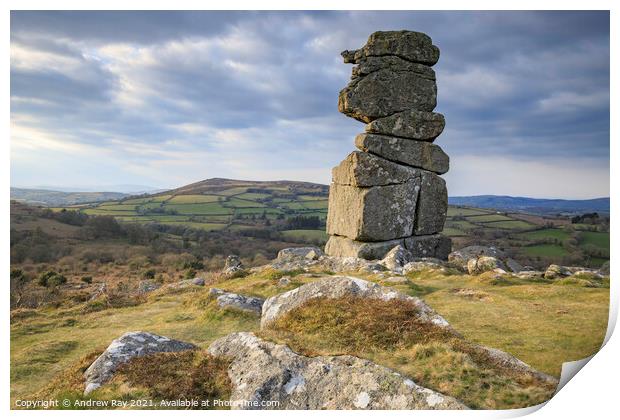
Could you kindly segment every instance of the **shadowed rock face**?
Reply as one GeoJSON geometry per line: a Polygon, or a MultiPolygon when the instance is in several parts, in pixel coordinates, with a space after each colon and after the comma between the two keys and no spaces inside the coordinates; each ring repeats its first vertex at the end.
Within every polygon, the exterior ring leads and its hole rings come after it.
{"type": "MultiPolygon", "coordinates": [[[[411,380],[389,369],[366,360],[351,356],[334,356],[306,357],[293,352],[289,347],[265,341],[248,332],[232,333],[212,343],[208,350],[212,355],[232,358],[228,373],[233,385],[232,400],[261,401],[280,401],[279,409],[466,409],[467,407],[455,399],[418,385],[411,380]]],[[[263,408],[248,406],[237,406],[236,408],[263,408]]]]}
{"type": "Polygon", "coordinates": [[[88,394],[110,380],[120,364],[125,363],[136,357],[162,352],[175,352],[189,350],[196,348],[193,344],[170,339],[169,338],[146,332],[128,332],[113,341],[108,347],[91,365],[84,374],[85,382],[85,389],[84,394],[88,394]]]}
{"type": "Polygon", "coordinates": [[[368,124],[365,133],[356,137],[355,144],[361,152],[353,152],[333,170],[327,221],[327,233],[331,236],[325,248],[326,253],[331,256],[381,259],[396,246],[403,246],[415,257],[433,257],[445,259],[450,251],[451,240],[436,237],[443,229],[447,212],[447,192],[445,181],[438,176],[449,170],[449,158],[433,141],[443,131],[445,124],[443,115],[431,112],[436,106],[436,89],[435,73],[431,67],[439,59],[439,51],[426,34],[410,31],[374,32],[361,49],[342,52],[345,63],[355,63],[350,83],[340,92],[338,106],[341,113],[368,124]]]}

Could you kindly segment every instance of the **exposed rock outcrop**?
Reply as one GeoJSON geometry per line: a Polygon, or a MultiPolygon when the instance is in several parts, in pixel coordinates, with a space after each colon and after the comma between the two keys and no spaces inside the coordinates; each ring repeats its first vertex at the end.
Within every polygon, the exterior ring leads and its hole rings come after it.
{"type": "Polygon", "coordinates": [[[404,247],[414,257],[431,257],[445,259],[451,249],[451,239],[440,236],[447,214],[447,192],[445,181],[438,176],[449,170],[449,157],[432,141],[444,131],[445,119],[441,114],[431,112],[436,104],[436,92],[435,73],[431,67],[439,58],[439,51],[426,34],[410,31],[374,32],[360,50],[342,52],[345,63],[358,64],[353,69],[350,84],[339,93],[339,111],[351,117],[367,123],[366,132],[355,137],[355,145],[362,152],[353,152],[333,170],[327,221],[327,233],[331,236],[324,250],[329,256],[381,259],[396,246],[404,247]]]}
{"type": "Polygon", "coordinates": [[[421,299],[403,294],[393,289],[354,277],[332,276],[302,286],[279,295],[271,297],[265,301],[262,308],[261,327],[265,326],[312,299],[317,298],[340,298],[346,296],[354,296],[363,298],[412,302],[419,311],[419,321],[427,322],[440,327],[451,328],[448,322],[433,310],[421,299]]]}
{"type": "Polygon", "coordinates": [[[256,297],[242,295],[225,291],[217,288],[212,288],[208,291],[210,295],[216,297],[216,301],[219,307],[224,308],[233,308],[253,312],[260,315],[262,310],[264,299],[256,297]]]}
{"type": "MultiPolygon", "coordinates": [[[[369,361],[351,356],[334,356],[306,357],[293,352],[289,347],[265,341],[248,332],[232,333],[212,343],[208,350],[212,355],[232,358],[228,373],[233,385],[231,400],[259,401],[279,401],[278,409],[465,409],[468,408],[454,398],[420,386],[398,373],[369,361]]],[[[255,408],[250,405],[241,405],[234,408],[255,408]]]]}
{"type": "Polygon", "coordinates": [[[242,263],[240,259],[237,255],[230,255],[226,258],[225,262],[225,266],[223,270],[223,273],[228,275],[236,273],[240,271],[244,270],[243,264],[242,263]]]}
{"type": "Polygon", "coordinates": [[[135,357],[144,356],[150,354],[162,352],[175,352],[189,350],[196,348],[193,344],[175,340],[147,332],[128,332],[113,341],[107,348],[90,366],[84,373],[85,383],[85,387],[84,394],[88,394],[110,380],[120,364],[127,362],[135,357]]]}
{"type": "Polygon", "coordinates": [[[320,248],[311,246],[312,247],[304,247],[286,248],[279,251],[277,256],[277,260],[294,259],[300,258],[312,260],[316,260],[323,255],[323,253],[320,248]]]}
{"type": "Polygon", "coordinates": [[[483,256],[476,257],[469,260],[467,264],[467,269],[470,275],[477,275],[485,272],[497,270],[501,270],[506,272],[506,267],[498,258],[490,256],[483,256]]]}

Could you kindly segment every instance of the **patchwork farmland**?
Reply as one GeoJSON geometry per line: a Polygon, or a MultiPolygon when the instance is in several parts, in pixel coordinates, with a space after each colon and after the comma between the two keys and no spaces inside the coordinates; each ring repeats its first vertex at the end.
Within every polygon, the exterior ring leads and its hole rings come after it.
{"type": "MultiPolygon", "coordinates": [[[[238,181],[219,179],[211,179],[159,194],[125,198],[121,200],[54,208],[54,210],[71,209],[91,215],[105,215],[115,217],[119,222],[148,223],[186,227],[208,231],[245,231],[246,235],[259,237],[264,231],[278,231],[283,239],[300,243],[323,243],[327,238],[325,228],[328,200],[328,187],[324,185],[291,181],[268,182],[238,181]]],[[[473,243],[499,246],[532,265],[545,265],[551,258],[568,263],[597,266],[609,259],[609,225],[573,223],[567,217],[504,212],[486,209],[450,205],[443,233],[453,239],[455,249],[473,243]]]]}

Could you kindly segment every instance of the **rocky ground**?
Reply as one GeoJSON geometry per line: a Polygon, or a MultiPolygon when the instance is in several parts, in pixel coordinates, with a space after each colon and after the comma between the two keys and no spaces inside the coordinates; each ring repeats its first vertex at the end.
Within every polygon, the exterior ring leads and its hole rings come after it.
{"type": "Polygon", "coordinates": [[[382,261],[324,256],[318,247],[283,249],[276,260],[265,266],[245,270],[237,258],[231,257],[218,280],[191,279],[144,292],[147,301],[137,307],[104,310],[94,314],[80,313],[80,308],[62,308],[46,311],[15,311],[12,315],[12,399],[23,397],[25,392],[40,398],[67,396],[76,401],[144,398],[159,401],[181,398],[193,400],[276,401],[278,406],[238,406],[232,408],[447,409],[524,407],[542,402],[553,396],[561,363],[590,355],[600,344],[606,328],[609,272],[551,265],[544,273],[522,266],[495,248],[470,247],[451,253],[448,261],[414,258],[404,247],[394,247],[382,261]]]}

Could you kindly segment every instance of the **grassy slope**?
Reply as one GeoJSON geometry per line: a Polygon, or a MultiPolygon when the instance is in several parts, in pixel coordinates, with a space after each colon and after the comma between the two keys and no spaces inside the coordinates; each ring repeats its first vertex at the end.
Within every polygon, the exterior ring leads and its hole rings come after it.
{"type": "MultiPolygon", "coordinates": [[[[501,284],[484,277],[427,273],[416,274],[406,283],[392,286],[406,293],[421,296],[469,340],[510,352],[536,368],[558,376],[562,362],[579,359],[593,354],[599,347],[606,331],[609,289],[603,288],[589,288],[566,284],[548,284],[541,282],[512,281],[501,284]]],[[[258,329],[258,317],[241,312],[217,310],[207,295],[207,288],[195,288],[182,292],[154,292],[142,305],[89,313],[78,307],[19,312],[14,315],[11,328],[11,399],[35,393],[55,376],[89,353],[105,348],[111,340],[128,331],[144,330],[195,343],[204,348],[216,338],[233,331],[250,331],[258,329]]],[[[305,274],[268,271],[243,278],[221,281],[216,286],[241,293],[266,297],[292,289],[315,278],[305,274]],[[278,287],[277,282],[282,275],[293,276],[293,281],[287,287],[278,287]]],[[[386,354],[373,357],[379,363],[385,363],[408,374],[407,363],[401,366],[386,354]]],[[[382,280],[376,275],[358,275],[373,280],[382,280]]],[[[509,404],[511,393],[503,404],[509,404]]]]}

